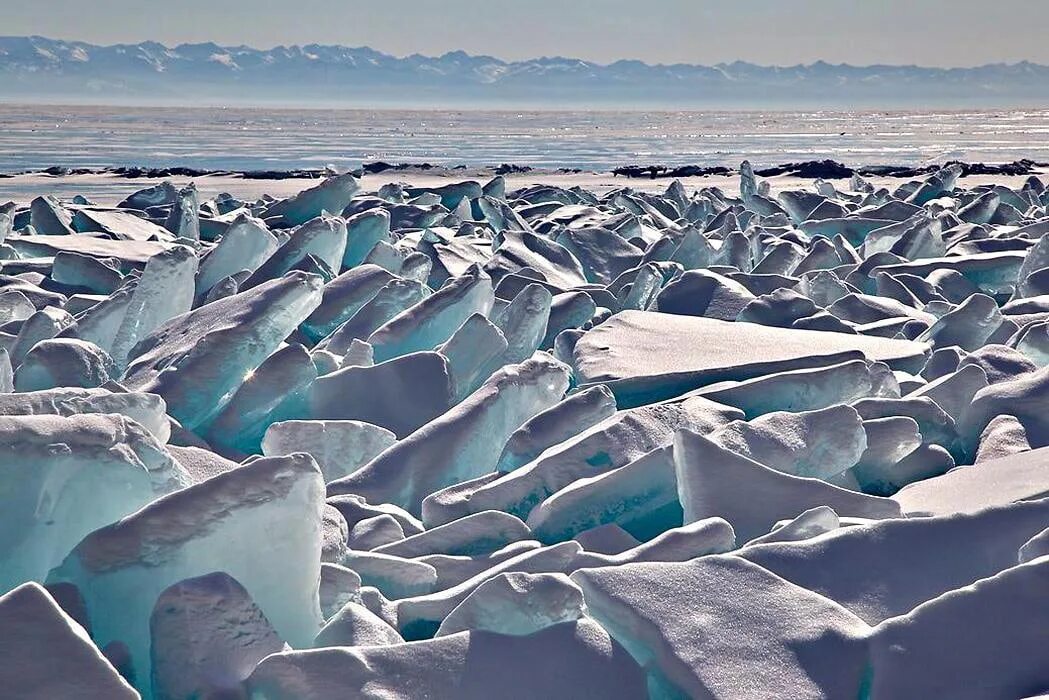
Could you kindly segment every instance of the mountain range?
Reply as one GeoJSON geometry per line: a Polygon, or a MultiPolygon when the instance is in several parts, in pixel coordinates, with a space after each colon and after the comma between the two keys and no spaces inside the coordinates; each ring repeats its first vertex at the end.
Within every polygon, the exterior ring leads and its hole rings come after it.
{"type": "Polygon", "coordinates": [[[574,106],[784,106],[818,108],[937,106],[1038,106],[1049,98],[1049,67],[1026,62],[963,68],[937,68],[896,65],[856,66],[821,62],[787,67],[762,66],[741,62],[708,66],[683,64],[655,65],[627,59],[605,65],[572,58],[549,57],[513,62],[457,51],[434,57],[416,55],[397,57],[368,48],[331,45],[280,46],[269,49],[201,43],[169,47],[155,42],[105,46],[33,36],[0,38],[0,98],[7,101],[36,99],[109,102],[124,101],[320,104],[428,106],[464,104],[574,106]]]}

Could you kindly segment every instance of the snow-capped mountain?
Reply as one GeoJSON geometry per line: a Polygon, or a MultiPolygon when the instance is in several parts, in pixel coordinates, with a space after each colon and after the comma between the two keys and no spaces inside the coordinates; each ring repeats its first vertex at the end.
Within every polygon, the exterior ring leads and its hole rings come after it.
{"type": "Polygon", "coordinates": [[[167,46],[154,42],[105,46],[35,37],[0,37],[0,94],[5,100],[36,97],[83,99],[223,99],[232,102],[274,101],[367,103],[376,101],[418,104],[468,102],[539,102],[557,105],[672,103],[686,105],[768,104],[818,107],[963,104],[1036,105],[1049,98],[1049,67],[1028,63],[950,69],[881,65],[862,67],[821,63],[785,67],[760,66],[742,62],[713,65],[653,65],[627,59],[604,65],[572,58],[549,57],[513,62],[457,51],[434,57],[415,55],[400,58],[371,49],[329,45],[281,46],[267,50],[210,43],[167,46]]]}

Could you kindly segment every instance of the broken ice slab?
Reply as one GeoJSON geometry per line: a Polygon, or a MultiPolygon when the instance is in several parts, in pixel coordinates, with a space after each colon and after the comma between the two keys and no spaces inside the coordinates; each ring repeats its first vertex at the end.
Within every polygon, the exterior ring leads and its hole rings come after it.
{"type": "Polygon", "coordinates": [[[531,510],[547,498],[581,478],[594,476],[624,466],[657,448],[670,444],[677,429],[684,427],[707,433],[744,416],[738,410],[697,397],[680,401],[651,405],[619,412],[544,452],[533,461],[488,483],[477,484],[445,500],[441,491],[427,498],[423,508],[424,520],[429,526],[453,520],[470,512],[500,510],[527,519],[531,510]]]}
{"type": "Polygon", "coordinates": [[[301,454],[289,457],[263,458],[157,500],[133,514],[87,535],[49,576],[49,581],[75,583],[86,601],[95,640],[102,645],[117,641],[127,646],[136,677],[136,687],[146,696],[151,675],[149,622],[158,596],[173,583],[217,571],[225,571],[241,583],[284,641],[296,646],[310,646],[322,623],[319,596],[322,515],[324,487],[319,468],[310,456],[301,454]]]}
{"type": "Polygon", "coordinates": [[[35,583],[27,583],[0,596],[0,647],[3,651],[0,661],[0,692],[8,698],[90,700],[105,698],[109,700],[137,700],[139,696],[96,647],[86,631],[60,607],[44,588],[35,583]]]}
{"type": "Polygon", "coordinates": [[[261,443],[263,454],[270,456],[281,456],[301,452],[311,454],[320,466],[327,482],[346,476],[362,466],[396,442],[396,436],[391,431],[365,422],[345,420],[290,420],[270,424],[261,443]]]}
{"type": "Polygon", "coordinates": [[[610,698],[642,698],[646,696],[644,673],[621,646],[595,621],[586,618],[549,627],[529,636],[515,637],[484,631],[463,632],[421,642],[370,647],[337,647],[275,654],[262,661],[248,681],[250,697],[268,700],[344,700],[348,697],[377,693],[384,697],[404,699],[426,697],[432,700],[489,700],[494,697],[510,700],[571,697],[575,700],[606,700],[610,698]]]}
{"type": "Polygon", "coordinates": [[[287,647],[245,589],[232,577],[224,572],[216,572],[174,583],[160,594],[150,619],[153,698],[165,699],[219,696],[236,693],[259,661],[270,654],[284,651],[287,647]]]}
{"type": "Polygon", "coordinates": [[[320,301],[321,277],[300,272],[293,272],[242,293],[222,299],[177,317],[162,325],[136,345],[129,357],[129,366],[121,382],[128,388],[156,393],[164,397],[170,414],[190,431],[217,413],[249,374],[258,367],[309,314],[320,301]]]}
{"type": "Polygon", "coordinates": [[[618,314],[585,334],[576,344],[573,354],[573,364],[579,385],[605,384],[613,391],[622,409],[680,395],[697,388],[722,381],[737,381],[783,371],[827,366],[857,359],[880,361],[895,369],[917,373],[923,365],[929,350],[926,344],[903,340],[858,336],[831,332],[785,329],[738,322],[637,311],[628,311],[618,314]]]}
{"type": "Polygon", "coordinates": [[[494,467],[510,435],[526,421],[559,401],[568,387],[568,368],[543,352],[518,365],[508,365],[494,374],[475,392],[458,405],[394,445],[356,472],[329,485],[332,494],[359,494],[373,502],[398,504],[416,515],[420,513],[422,500],[432,492],[487,473],[494,467]]]}
{"type": "Polygon", "coordinates": [[[905,615],[887,620],[876,627],[870,641],[871,667],[870,700],[883,700],[908,697],[938,697],[971,700],[993,697],[1025,697],[1034,690],[1049,688],[1049,668],[1046,651],[1046,633],[1049,628],[1049,607],[1045,604],[1049,585],[1049,557],[1042,557],[931,600],[905,615]],[[951,653],[944,653],[944,645],[949,640],[951,653]]]}
{"type": "Polygon", "coordinates": [[[775,470],[723,447],[707,437],[688,430],[679,430],[675,436],[673,453],[679,498],[685,524],[712,517],[722,517],[730,522],[741,542],[767,534],[778,520],[793,517],[804,510],[826,504],[840,514],[876,519],[900,517],[900,506],[890,499],[871,496],[843,489],[818,479],[795,476],[775,470]]]}
{"type": "Polygon", "coordinates": [[[53,256],[60,251],[78,253],[101,259],[114,259],[119,261],[121,270],[141,269],[151,257],[172,247],[173,243],[150,241],[113,240],[89,235],[78,234],[61,236],[44,236],[36,235],[10,237],[7,242],[23,257],[53,256]]]}
{"type": "Polygon", "coordinates": [[[75,416],[81,414],[121,414],[131,419],[151,432],[162,445],[168,441],[171,429],[166,413],[166,405],[162,398],[155,394],[135,392],[117,393],[101,388],[57,388],[40,391],[0,394],[0,416],[21,416],[44,415],[75,416]]]}
{"type": "Polygon", "coordinates": [[[652,563],[579,570],[570,579],[582,588],[589,611],[649,674],[648,687],[660,698],[719,698],[744,700],[813,697],[839,698],[858,697],[866,664],[866,640],[870,628],[858,617],[832,601],[782,579],[756,565],[733,556],[709,556],[682,563],[652,563]]]}
{"type": "Polygon", "coordinates": [[[1019,548],[1044,528],[1049,516],[1049,498],[985,509],[974,513],[929,517],[894,518],[852,527],[839,528],[805,541],[753,545],[740,550],[739,555],[798,585],[838,602],[873,626],[893,616],[904,615],[927,601],[1017,565],[1019,548]]]}
{"type": "Polygon", "coordinates": [[[982,462],[976,465],[959,467],[939,476],[912,484],[900,490],[892,498],[900,504],[904,514],[910,516],[932,516],[974,512],[987,508],[1006,505],[1015,502],[1049,498],[1049,446],[1031,451],[982,462]]]}
{"type": "Polygon", "coordinates": [[[40,580],[88,533],[134,511],[154,499],[189,484],[190,480],[158,441],[141,426],[123,416],[112,414],[82,414],[69,416],[49,415],[20,415],[0,417],[0,492],[3,496],[3,525],[0,529],[0,589],[6,590],[26,580],[40,580]]]}

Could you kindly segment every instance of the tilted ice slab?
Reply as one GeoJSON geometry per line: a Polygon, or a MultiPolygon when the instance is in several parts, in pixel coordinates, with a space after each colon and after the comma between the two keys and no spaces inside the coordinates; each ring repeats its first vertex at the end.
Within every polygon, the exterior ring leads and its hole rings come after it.
{"type": "Polygon", "coordinates": [[[222,571],[177,582],[159,594],[150,619],[152,680],[151,685],[154,699],[167,699],[220,696],[234,693],[262,659],[287,648],[245,589],[233,578],[222,571]]]}
{"type": "Polygon", "coordinates": [[[645,697],[645,676],[626,652],[594,620],[586,619],[551,626],[532,635],[517,637],[485,632],[464,632],[427,641],[378,647],[345,647],[289,652],[270,656],[259,665],[247,683],[253,700],[343,700],[348,697],[371,695],[389,700],[413,700],[424,696],[433,700],[491,700],[493,693],[507,700],[531,700],[535,698],[586,700],[645,697]],[[542,659],[541,671],[535,664],[542,659]]]}
{"type": "Polygon", "coordinates": [[[311,454],[319,464],[327,482],[346,476],[365,464],[396,442],[396,436],[391,432],[378,426],[358,421],[312,421],[292,420],[270,424],[262,441],[263,454],[270,456],[282,456],[300,452],[311,454]]]}
{"type": "Polygon", "coordinates": [[[155,394],[138,392],[116,393],[104,388],[55,388],[41,391],[17,393],[0,393],[0,416],[39,415],[73,416],[83,414],[121,414],[141,425],[154,435],[161,444],[166,443],[172,429],[166,415],[166,405],[163,399],[155,394]]]}
{"type": "Polygon", "coordinates": [[[909,485],[893,496],[907,516],[934,516],[958,513],[976,512],[989,507],[1002,506],[1015,502],[1049,498],[1049,447],[957,468],[939,476],[909,485]]]}
{"type": "Polygon", "coordinates": [[[752,324],[638,311],[624,311],[588,332],[577,343],[573,352],[574,368],[579,385],[603,383],[613,390],[622,408],[679,395],[696,388],[726,380],[736,381],[787,370],[827,366],[855,359],[864,359],[884,362],[894,369],[917,371],[923,365],[928,347],[911,341],[851,335],[839,333],[776,328],[752,324]]]}
{"type": "Polygon", "coordinates": [[[143,267],[151,257],[172,247],[173,243],[149,241],[114,240],[92,236],[78,235],[53,236],[47,235],[29,235],[9,238],[7,242],[24,257],[52,256],[61,251],[73,252],[101,259],[116,259],[123,270],[143,267]]]}
{"type": "Polygon", "coordinates": [[[358,494],[375,503],[392,503],[405,508],[414,514],[420,514],[422,500],[433,491],[488,473],[494,467],[507,440],[513,432],[531,417],[555,404],[568,388],[568,368],[548,355],[541,353],[520,364],[507,366],[497,372],[479,389],[458,405],[394,445],[356,472],[329,485],[331,494],[358,494]]]}
{"type": "Polygon", "coordinates": [[[247,291],[212,303],[170,320],[140,342],[131,353],[129,365],[121,383],[129,388],[156,393],[164,397],[170,414],[190,431],[218,412],[249,373],[258,367],[320,302],[321,277],[299,272],[293,272],[247,291]]]}
{"type": "Polygon", "coordinates": [[[318,378],[309,388],[305,417],[321,420],[358,420],[383,427],[402,437],[407,436],[449,410],[455,403],[448,361],[444,356],[434,352],[416,352],[389,360],[373,366],[346,366],[339,370],[318,378]]]}
{"type": "Polygon", "coordinates": [[[60,698],[72,700],[136,700],[139,696],[95,646],[82,626],[72,619],[38,583],[27,583],[0,596],[0,686],[5,697],[31,699],[60,698]]]}
{"type": "Polygon", "coordinates": [[[196,294],[205,294],[221,280],[244,270],[252,273],[277,250],[278,241],[269,231],[263,222],[247,214],[240,214],[229,226],[216,246],[201,261],[195,284],[196,294]]]}
{"type": "Polygon", "coordinates": [[[48,577],[53,582],[69,581],[78,587],[88,606],[95,640],[102,645],[118,640],[127,646],[136,674],[136,687],[147,696],[150,675],[149,648],[149,621],[158,596],[173,583],[217,571],[226,571],[243,586],[282,638],[294,646],[309,646],[321,625],[318,589],[320,577],[321,527],[324,487],[319,468],[309,455],[300,454],[281,458],[264,458],[154,501],[140,511],[88,535],[48,577]]]}
{"type": "Polygon", "coordinates": [[[648,689],[658,697],[769,699],[812,697],[841,698],[858,696],[866,661],[865,641],[870,629],[863,621],[834,602],[780,578],[758,566],[732,556],[709,556],[682,563],[654,563],[579,570],[570,578],[582,588],[589,611],[649,672],[648,689]]]}
{"type": "Polygon", "coordinates": [[[326,212],[338,215],[347,205],[359,187],[355,178],[349,173],[328,178],[318,185],[303,191],[293,196],[275,203],[263,211],[261,218],[268,220],[273,219],[283,226],[293,226],[300,225],[326,212]]]}
{"type": "Polygon", "coordinates": [[[883,700],[908,697],[937,697],[973,700],[994,697],[1023,697],[1049,688],[1049,666],[1046,662],[1046,648],[1049,613],[1046,598],[1049,587],[1049,557],[1042,557],[947,593],[921,605],[904,616],[889,619],[877,626],[870,641],[871,670],[870,700],[883,700]]]}
{"type": "Polygon", "coordinates": [[[977,513],[925,518],[888,519],[865,525],[838,529],[805,541],[756,545],[741,550],[740,555],[799,585],[833,599],[871,624],[909,612],[925,601],[1017,565],[1019,548],[1045,527],[1049,513],[1049,499],[983,510],[977,513]]]}
{"type": "Polygon", "coordinates": [[[379,362],[412,352],[430,350],[449,339],[462,323],[474,313],[489,314],[495,301],[490,277],[477,266],[471,268],[463,275],[449,280],[443,287],[413,306],[394,317],[372,333],[367,340],[374,347],[375,361],[379,362]]]}
{"type": "Polygon", "coordinates": [[[140,339],[144,338],[169,319],[192,310],[194,294],[194,281],[198,267],[198,259],[193,249],[183,245],[177,245],[150,258],[136,284],[122,321],[114,338],[110,352],[117,366],[122,369],[126,366],[128,355],[140,339]]]}
{"type": "Polygon", "coordinates": [[[524,636],[560,623],[578,620],[587,613],[582,592],[565,574],[529,574],[517,572],[501,574],[485,582],[472,593],[445,618],[435,636],[439,637],[470,630],[483,630],[507,635],[524,636]]]}
{"type": "Polygon", "coordinates": [[[827,505],[840,514],[876,519],[899,517],[899,505],[890,499],[875,497],[839,488],[818,479],[795,476],[775,470],[721,446],[712,439],[688,430],[679,430],[675,437],[673,450],[679,498],[685,523],[711,517],[723,517],[731,523],[741,542],[769,533],[776,521],[792,517],[814,506],[827,505]]]}
{"type": "Polygon", "coordinates": [[[427,500],[423,520],[430,526],[455,519],[468,513],[489,510],[503,510],[526,520],[533,508],[547,498],[580,478],[593,476],[624,466],[652,450],[670,443],[676,430],[685,427],[708,433],[742,416],[739,411],[701,398],[693,398],[682,401],[651,405],[619,412],[568,440],[550,448],[530,463],[445,503],[438,502],[436,494],[427,500]]]}
{"type": "Polygon", "coordinates": [[[68,416],[0,416],[0,493],[4,494],[0,547],[0,588],[5,590],[26,580],[42,580],[86,534],[140,508],[157,497],[187,485],[191,480],[151,434],[135,422],[117,414],[85,414],[68,416]]]}

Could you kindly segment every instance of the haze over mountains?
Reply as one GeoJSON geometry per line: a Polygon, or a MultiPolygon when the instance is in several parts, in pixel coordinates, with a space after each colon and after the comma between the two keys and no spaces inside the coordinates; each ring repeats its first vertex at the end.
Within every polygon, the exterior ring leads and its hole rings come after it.
{"type": "Polygon", "coordinates": [[[510,62],[458,51],[435,57],[415,55],[400,58],[365,47],[306,45],[264,49],[208,43],[167,46],[154,42],[105,46],[35,37],[0,37],[0,98],[9,101],[34,99],[86,101],[269,103],[423,106],[434,105],[538,105],[550,107],[617,106],[731,107],[735,106],[837,108],[870,107],[1033,106],[1049,98],[1049,67],[1027,62],[964,68],[938,68],[879,65],[862,67],[824,63],[772,68],[741,62],[713,65],[653,65],[626,59],[607,65],[559,57],[510,62]]]}

